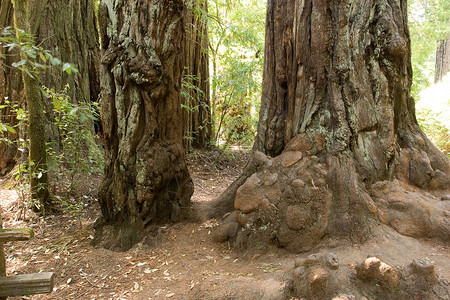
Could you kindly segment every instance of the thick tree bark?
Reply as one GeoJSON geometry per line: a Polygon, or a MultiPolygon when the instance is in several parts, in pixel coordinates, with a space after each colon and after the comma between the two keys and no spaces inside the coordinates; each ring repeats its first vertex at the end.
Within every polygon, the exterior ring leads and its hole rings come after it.
{"type": "MultiPolygon", "coordinates": [[[[45,1],[27,0],[30,10],[30,32],[35,38],[37,44],[50,51],[63,62],[69,62],[76,65],[79,72],[69,76],[58,67],[53,67],[41,73],[40,84],[58,91],[62,91],[68,83],[69,87],[68,93],[74,103],[91,102],[97,102],[99,93],[99,45],[93,0],[45,1]]],[[[5,96],[14,104],[19,104],[23,102],[22,95],[23,86],[21,81],[20,72],[10,67],[12,62],[19,60],[18,56],[10,56],[0,67],[0,103],[3,103],[5,96]]],[[[52,147],[56,152],[59,148],[59,135],[57,126],[52,126],[53,117],[52,112],[52,101],[45,101],[44,105],[46,112],[46,130],[47,137],[52,143],[52,147]]],[[[0,144],[0,152],[5,154],[0,156],[0,174],[4,174],[12,168],[16,162],[17,146],[0,144]]],[[[0,17],[1,26],[13,26],[13,13],[11,0],[1,0],[0,17]]],[[[0,112],[2,120],[14,125],[18,122],[7,107],[0,112]]],[[[8,138],[13,141],[17,141],[18,135],[9,134],[8,138]]]]}
{"type": "MultiPolygon", "coordinates": [[[[415,118],[414,101],[410,95],[411,73],[409,32],[407,25],[406,1],[381,0],[367,1],[293,1],[276,0],[268,2],[265,60],[261,109],[257,136],[254,147],[256,151],[250,165],[239,180],[247,179],[243,185],[232,185],[213,205],[213,216],[219,216],[221,208],[235,206],[238,222],[245,230],[232,234],[222,228],[218,240],[236,237],[238,242],[264,240],[295,251],[308,251],[325,235],[349,237],[358,242],[368,238],[378,219],[407,235],[446,238],[450,236],[449,230],[444,221],[437,221],[419,233],[404,228],[412,209],[420,210],[425,204],[409,207],[400,213],[390,213],[392,207],[385,208],[392,199],[387,200],[382,192],[420,188],[446,191],[449,187],[450,164],[447,157],[434,147],[420,129],[415,118]],[[256,226],[265,230],[249,230],[256,226]]],[[[434,208],[428,207],[422,211],[424,216],[434,208]]]]}
{"type": "Polygon", "coordinates": [[[183,136],[180,88],[183,64],[184,28],[183,18],[184,3],[180,0],[124,1],[116,0],[103,0],[99,8],[99,21],[101,28],[102,52],[101,84],[102,92],[102,116],[106,155],[105,177],[99,192],[99,200],[102,211],[102,218],[97,224],[95,243],[108,248],[127,249],[141,240],[152,225],[179,220],[190,203],[190,198],[193,192],[193,185],[184,159],[183,136]]]}
{"type": "Polygon", "coordinates": [[[450,37],[448,36],[443,40],[439,42],[439,45],[436,51],[435,70],[435,83],[441,81],[444,76],[450,71],[450,37]]]}
{"type": "Polygon", "coordinates": [[[192,146],[196,148],[206,148],[210,145],[212,128],[210,102],[209,64],[208,47],[208,32],[206,16],[208,9],[206,0],[192,0],[188,2],[185,14],[186,35],[185,42],[185,69],[184,71],[185,91],[190,96],[182,98],[186,108],[183,114],[184,118],[184,146],[188,152],[192,146]]]}
{"type": "MultiPolygon", "coordinates": [[[[69,75],[61,71],[61,68],[50,68],[42,74],[41,79],[42,84],[57,91],[62,91],[67,84],[69,88],[67,92],[73,103],[82,103],[97,102],[100,91],[99,74],[98,68],[100,63],[98,34],[93,0],[44,1],[38,0],[28,0],[29,5],[33,8],[30,12],[31,31],[36,37],[37,42],[45,49],[49,50],[63,62],[70,62],[78,68],[78,73],[69,75]]],[[[45,106],[47,121],[46,132],[54,150],[59,152],[59,134],[57,126],[53,126],[52,101],[46,101],[45,106]]]]}
{"type": "MultiPolygon", "coordinates": [[[[49,200],[47,165],[46,141],[45,130],[45,120],[43,99],[37,74],[33,77],[23,71],[24,94],[27,104],[29,116],[28,126],[29,144],[30,187],[31,200],[38,202],[32,204],[42,211],[50,204],[49,200]]],[[[29,33],[30,28],[29,21],[29,14],[30,8],[26,0],[13,0],[14,12],[14,22],[16,30],[22,29],[29,33]]],[[[23,60],[28,58],[21,51],[20,55],[23,60]]],[[[17,30],[17,39],[19,40],[20,33],[17,30]]]]}
{"type": "Polygon", "coordinates": [[[97,102],[100,91],[99,78],[99,44],[95,13],[94,4],[94,0],[71,0],[65,1],[33,0],[29,0],[30,4],[34,8],[31,15],[32,25],[32,31],[43,48],[52,51],[56,57],[60,58],[64,62],[69,62],[77,66],[79,73],[68,75],[59,68],[51,68],[43,74],[42,82],[47,86],[59,90],[63,90],[67,83],[70,87],[68,93],[74,103],[80,103],[97,102]]]}
{"type": "MultiPolygon", "coordinates": [[[[1,47],[0,52],[5,58],[0,59],[0,105],[6,105],[6,107],[0,109],[0,122],[14,126],[19,123],[14,112],[13,105],[24,108],[23,88],[22,75],[19,69],[11,68],[12,64],[20,60],[18,51],[8,52],[5,48],[1,47]],[[11,103],[7,105],[6,101],[11,103]]],[[[0,176],[7,174],[14,166],[20,155],[17,149],[17,145],[4,142],[0,142],[0,176]]],[[[14,25],[14,12],[11,0],[1,0],[0,11],[0,28],[3,28],[14,25]]],[[[19,138],[20,129],[16,127],[16,133],[6,132],[0,132],[0,136],[4,137],[10,141],[17,141],[19,138]]]]}

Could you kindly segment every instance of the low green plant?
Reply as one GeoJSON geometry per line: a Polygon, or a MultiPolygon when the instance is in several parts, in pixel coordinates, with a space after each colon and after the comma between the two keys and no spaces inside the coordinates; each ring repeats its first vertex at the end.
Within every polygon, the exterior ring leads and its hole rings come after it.
{"type": "Polygon", "coordinates": [[[73,217],[77,219],[81,230],[82,227],[82,212],[84,208],[84,204],[80,198],[78,201],[71,202],[64,200],[64,198],[59,196],[55,196],[56,200],[61,204],[62,209],[70,213],[73,217]]]}
{"type": "Polygon", "coordinates": [[[450,158],[450,130],[441,122],[442,118],[439,113],[435,113],[430,109],[425,108],[417,111],[416,115],[420,126],[424,132],[437,148],[450,158]]]}
{"type": "Polygon", "coordinates": [[[45,88],[45,95],[53,102],[53,113],[54,117],[53,124],[58,127],[60,139],[59,151],[48,146],[50,175],[58,181],[63,178],[67,179],[69,182],[68,192],[73,192],[79,185],[84,175],[98,174],[102,172],[103,162],[103,155],[98,145],[97,138],[92,128],[93,122],[97,120],[98,116],[94,104],[88,103],[75,104],[70,101],[70,97],[66,93],[68,86],[66,86],[65,90],[61,92],[56,92],[51,89],[45,88]]]}
{"type": "MultiPolygon", "coordinates": [[[[18,57],[18,61],[13,62],[10,67],[15,68],[21,71],[23,76],[24,93],[29,112],[32,116],[28,122],[28,135],[33,135],[30,139],[29,147],[31,152],[28,157],[30,170],[29,175],[31,197],[40,202],[39,206],[33,206],[45,214],[45,207],[49,204],[48,177],[48,173],[46,160],[47,158],[45,146],[45,122],[44,111],[40,108],[43,106],[42,99],[39,94],[40,92],[39,73],[52,67],[61,66],[63,71],[70,75],[70,74],[78,71],[76,67],[69,63],[62,63],[60,59],[54,57],[50,51],[42,48],[40,45],[36,45],[34,36],[19,28],[6,27],[0,30],[0,45],[5,51],[0,52],[0,58],[4,58],[8,55],[18,57]]],[[[1,128],[5,128],[10,132],[15,132],[13,126],[2,124],[1,128]]],[[[27,28],[26,22],[21,24],[27,28]]]]}
{"type": "MultiPolygon", "coordinates": [[[[51,166],[48,170],[36,169],[33,162],[27,161],[18,165],[14,174],[15,187],[24,205],[39,207],[40,203],[30,203],[29,196],[30,182],[31,178],[39,178],[48,174],[55,183],[62,179],[63,184],[59,188],[69,181],[67,192],[74,192],[78,185],[79,180],[86,174],[100,173],[102,168],[103,155],[97,144],[96,137],[93,131],[93,122],[98,117],[95,112],[99,110],[88,103],[72,104],[65,91],[59,92],[41,86],[41,93],[53,103],[52,124],[47,124],[58,128],[60,140],[56,142],[56,147],[50,147],[46,145],[46,154],[51,166]]],[[[16,68],[32,78],[38,79],[40,72],[52,67],[61,67],[62,71],[70,75],[77,72],[77,68],[69,63],[64,63],[50,52],[35,44],[34,37],[21,30],[16,30],[11,27],[0,29],[0,46],[6,50],[0,55],[16,55],[20,53],[20,60],[7,67],[16,68]]],[[[28,128],[28,114],[23,107],[18,106],[8,99],[3,100],[0,109],[8,108],[18,120],[18,125],[5,124],[4,120],[0,125],[0,142],[15,143],[19,151],[27,151],[28,141],[23,135],[17,140],[11,141],[4,137],[1,132],[15,133],[17,128],[28,128]]],[[[62,208],[70,212],[80,220],[83,206],[82,201],[65,201],[61,196],[54,193],[52,199],[60,203],[62,208]]],[[[38,188],[47,188],[46,185],[38,188]]]]}

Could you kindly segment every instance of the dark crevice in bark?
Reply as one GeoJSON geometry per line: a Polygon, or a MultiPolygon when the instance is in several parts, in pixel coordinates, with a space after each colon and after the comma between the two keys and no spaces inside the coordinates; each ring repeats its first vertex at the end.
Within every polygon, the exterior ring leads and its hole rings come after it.
{"type": "Polygon", "coordinates": [[[102,41],[109,40],[113,42],[103,43],[102,90],[103,97],[102,118],[105,139],[106,161],[105,177],[99,192],[99,199],[102,209],[102,217],[96,224],[95,244],[108,248],[126,250],[142,239],[154,225],[179,221],[186,213],[193,190],[192,182],[185,163],[182,142],[182,128],[178,122],[182,116],[180,94],[183,59],[184,42],[183,1],[165,1],[153,2],[131,2],[116,7],[110,2],[104,3],[100,6],[102,41]],[[126,35],[122,26],[129,26],[125,24],[131,24],[126,35]]]}
{"type": "MultiPolygon", "coordinates": [[[[404,2],[399,6],[393,1],[372,1],[369,6],[360,2],[344,3],[321,1],[306,1],[304,8],[292,9],[285,0],[269,1],[261,112],[252,161],[243,173],[213,204],[211,216],[217,217],[228,211],[233,211],[217,231],[216,239],[234,241],[239,246],[255,247],[272,243],[296,252],[308,251],[324,236],[350,239],[356,242],[364,242],[378,227],[378,222],[385,223],[404,233],[420,225],[419,222],[404,227],[391,224],[410,223],[408,214],[413,212],[426,215],[437,208],[428,202],[414,205],[399,196],[408,189],[425,188],[440,194],[449,188],[450,165],[447,158],[436,150],[420,130],[414,115],[414,105],[409,91],[411,83],[410,48],[404,2]],[[409,207],[401,212],[387,205],[394,199],[409,207]],[[235,221],[240,231],[230,233],[229,229],[235,221]],[[255,161],[262,162],[257,168],[255,161]]],[[[436,231],[420,231],[420,235],[441,239],[450,235],[443,228],[441,220],[435,219],[431,225],[436,231]]]]}

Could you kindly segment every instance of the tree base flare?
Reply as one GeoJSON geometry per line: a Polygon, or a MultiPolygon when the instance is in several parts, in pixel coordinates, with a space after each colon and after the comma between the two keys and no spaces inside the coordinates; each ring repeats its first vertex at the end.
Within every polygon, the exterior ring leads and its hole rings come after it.
{"type": "MultiPolygon", "coordinates": [[[[357,169],[357,164],[350,154],[330,154],[322,155],[310,150],[305,155],[300,151],[301,147],[292,142],[281,155],[271,158],[256,150],[251,161],[255,171],[238,187],[234,197],[234,210],[224,216],[222,224],[213,232],[213,239],[219,242],[230,241],[240,248],[263,249],[269,245],[274,245],[297,253],[309,251],[320,242],[324,236],[349,239],[353,242],[361,243],[369,239],[380,223],[384,223],[404,235],[417,238],[432,238],[448,242],[450,238],[450,224],[449,219],[450,203],[396,179],[389,181],[379,181],[372,184],[361,179],[357,169]]],[[[446,192],[442,190],[435,195],[446,192]]]]}

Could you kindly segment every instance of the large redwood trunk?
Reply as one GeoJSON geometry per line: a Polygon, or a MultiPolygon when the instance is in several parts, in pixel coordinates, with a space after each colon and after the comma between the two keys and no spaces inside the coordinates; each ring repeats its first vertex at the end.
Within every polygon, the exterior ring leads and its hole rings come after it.
{"type": "Polygon", "coordinates": [[[183,15],[184,5],[182,0],[123,1],[119,0],[104,0],[100,5],[99,16],[101,29],[102,51],[101,85],[102,91],[102,117],[106,155],[105,177],[98,193],[103,216],[97,226],[95,243],[108,248],[127,249],[141,240],[152,225],[179,220],[188,208],[193,190],[193,185],[185,162],[182,138],[183,134],[180,90],[183,67],[184,23],[183,15]]]}
{"type": "Polygon", "coordinates": [[[313,1],[275,0],[268,2],[265,60],[261,111],[253,159],[241,177],[214,203],[213,215],[217,216],[233,206],[238,217],[234,219],[244,230],[238,231],[221,228],[216,235],[218,240],[237,239],[238,244],[258,244],[273,243],[297,252],[310,250],[323,236],[348,237],[355,241],[365,241],[380,221],[393,227],[402,234],[419,237],[449,239],[450,232],[442,212],[446,204],[434,201],[422,201],[402,198],[402,193],[415,193],[418,187],[443,193],[449,189],[450,164],[448,158],[435,148],[420,129],[415,118],[414,101],[410,95],[411,76],[410,43],[407,21],[406,1],[381,0],[365,1],[313,1]],[[438,214],[429,222],[425,221],[430,214],[438,214]]]}
{"type": "MultiPolygon", "coordinates": [[[[36,43],[52,53],[63,62],[69,62],[77,66],[79,72],[69,76],[58,67],[53,67],[41,73],[40,83],[45,86],[61,92],[68,83],[69,87],[68,93],[74,103],[91,102],[97,102],[99,93],[99,75],[98,71],[99,61],[99,45],[93,0],[45,1],[28,0],[30,15],[30,32],[35,38],[36,43]]],[[[3,104],[5,96],[14,104],[22,105],[23,101],[22,94],[23,86],[20,71],[10,67],[12,62],[20,60],[18,54],[14,56],[9,56],[0,67],[0,104],[3,104]]],[[[15,165],[17,158],[17,145],[0,144],[0,161],[0,174],[5,174],[15,165]]],[[[50,126],[53,120],[51,99],[44,103],[47,117],[46,133],[48,138],[52,143],[53,150],[59,150],[59,135],[57,126],[50,126]]],[[[0,27],[13,26],[13,13],[11,0],[1,0],[0,15],[0,27]]],[[[2,121],[15,125],[17,121],[9,108],[0,111],[2,121]]],[[[17,141],[18,134],[8,134],[7,137],[12,141],[17,141]]]]}
{"type": "MultiPolygon", "coordinates": [[[[22,74],[18,69],[9,67],[15,62],[21,60],[17,51],[7,53],[6,48],[0,47],[0,53],[5,55],[4,59],[0,59],[0,106],[8,104],[5,101],[10,101],[10,105],[0,108],[0,122],[13,126],[17,125],[18,121],[14,112],[13,106],[24,107],[23,89],[22,74]]],[[[0,176],[7,174],[14,166],[20,155],[17,149],[17,145],[4,142],[0,142],[0,176]]],[[[13,6],[10,0],[1,0],[0,9],[0,28],[4,28],[9,26],[13,26],[14,22],[13,6]]],[[[0,136],[11,141],[17,141],[19,137],[20,128],[16,128],[16,133],[6,132],[0,132],[0,136]]]]}
{"type": "MultiPolygon", "coordinates": [[[[67,84],[69,88],[67,92],[73,103],[82,103],[97,102],[100,91],[99,82],[99,72],[98,68],[100,63],[98,34],[97,29],[94,5],[94,0],[43,1],[29,0],[31,24],[31,31],[36,37],[36,41],[45,49],[49,50],[63,62],[68,62],[73,64],[77,67],[79,72],[69,75],[61,71],[61,67],[50,68],[41,75],[42,84],[57,91],[62,91],[67,84]]],[[[57,126],[52,126],[53,118],[51,101],[45,101],[45,108],[47,112],[47,137],[52,143],[52,147],[55,151],[59,151],[59,134],[57,126]]]]}
{"type": "Polygon", "coordinates": [[[212,128],[210,104],[209,62],[208,51],[208,39],[207,16],[208,8],[206,0],[192,0],[187,2],[187,7],[185,11],[185,24],[186,28],[185,49],[185,58],[183,79],[184,83],[183,103],[184,145],[188,152],[192,147],[199,148],[206,148],[210,145],[212,128]]]}

